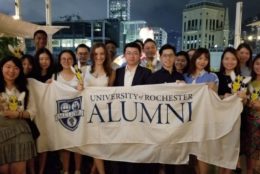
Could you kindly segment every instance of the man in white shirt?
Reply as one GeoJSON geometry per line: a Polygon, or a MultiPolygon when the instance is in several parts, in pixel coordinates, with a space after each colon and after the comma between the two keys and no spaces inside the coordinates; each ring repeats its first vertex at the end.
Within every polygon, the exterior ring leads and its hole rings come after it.
{"type": "Polygon", "coordinates": [[[86,68],[87,65],[91,65],[91,61],[89,57],[90,57],[90,49],[87,45],[83,44],[79,44],[76,48],[76,55],[77,61],[79,61],[80,62],[82,74],[85,74],[86,68]]]}
{"type": "Polygon", "coordinates": [[[152,72],[148,69],[139,65],[140,61],[141,53],[141,49],[139,45],[137,43],[133,42],[125,45],[124,52],[124,56],[126,60],[127,64],[124,66],[116,70],[116,76],[114,84],[114,86],[127,86],[142,85],[147,83],[147,80],[151,73],[152,72]]]}

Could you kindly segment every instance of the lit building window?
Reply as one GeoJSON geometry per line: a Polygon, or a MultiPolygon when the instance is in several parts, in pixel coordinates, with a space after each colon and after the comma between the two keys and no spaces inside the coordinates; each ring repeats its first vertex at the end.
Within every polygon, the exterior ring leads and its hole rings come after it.
{"type": "Polygon", "coordinates": [[[62,47],[73,47],[73,40],[71,39],[62,39],[62,47]]]}
{"type": "Polygon", "coordinates": [[[75,49],[79,44],[85,44],[90,47],[91,47],[91,40],[89,39],[75,39],[74,41],[74,45],[75,49]]]}
{"type": "Polygon", "coordinates": [[[55,47],[60,47],[60,40],[58,39],[53,39],[52,42],[52,46],[55,47]]]}

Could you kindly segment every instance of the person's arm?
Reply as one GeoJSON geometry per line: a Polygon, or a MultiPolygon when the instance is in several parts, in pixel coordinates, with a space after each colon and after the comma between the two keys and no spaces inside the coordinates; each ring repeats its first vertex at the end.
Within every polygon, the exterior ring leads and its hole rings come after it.
{"type": "Polygon", "coordinates": [[[218,85],[214,82],[210,82],[206,84],[208,85],[208,87],[217,93],[218,91],[218,85]]]}
{"type": "Polygon", "coordinates": [[[217,93],[218,93],[218,87],[219,81],[218,76],[214,73],[210,73],[209,80],[208,84],[207,82],[208,87],[217,93]]]}
{"type": "Polygon", "coordinates": [[[32,120],[35,118],[36,114],[36,107],[34,99],[35,98],[31,95],[29,95],[28,102],[26,109],[22,111],[21,110],[13,111],[9,110],[3,111],[3,116],[8,117],[6,118],[17,119],[24,119],[28,118],[32,120]]]}
{"type": "Polygon", "coordinates": [[[260,111],[260,101],[258,100],[254,100],[256,101],[251,101],[249,105],[250,108],[251,106],[251,108],[256,110],[259,111],[260,111]]]}
{"type": "Polygon", "coordinates": [[[248,99],[246,91],[238,91],[237,94],[237,96],[241,98],[242,102],[244,105],[247,104],[248,100],[246,99],[248,99]]]}
{"type": "Polygon", "coordinates": [[[76,89],[79,91],[85,90],[84,89],[84,87],[83,83],[79,82],[77,85],[76,89]]]}
{"type": "Polygon", "coordinates": [[[230,96],[232,96],[232,94],[230,93],[225,93],[224,95],[220,95],[218,96],[222,99],[226,98],[230,96]]]}
{"type": "Polygon", "coordinates": [[[8,110],[3,112],[3,116],[8,117],[6,118],[16,119],[20,119],[31,118],[30,115],[31,114],[27,111],[14,111],[8,110]]]}
{"type": "Polygon", "coordinates": [[[114,84],[115,79],[116,75],[116,72],[113,70],[108,80],[108,86],[113,86],[114,84]]]}

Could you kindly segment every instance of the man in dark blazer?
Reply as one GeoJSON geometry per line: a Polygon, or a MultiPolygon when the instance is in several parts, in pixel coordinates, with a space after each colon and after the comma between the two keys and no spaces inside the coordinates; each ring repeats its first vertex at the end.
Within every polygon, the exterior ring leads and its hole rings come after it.
{"type": "Polygon", "coordinates": [[[114,86],[128,86],[143,85],[147,83],[147,80],[151,74],[151,71],[148,69],[139,65],[140,61],[141,53],[141,49],[139,45],[137,43],[133,42],[125,45],[124,50],[124,56],[125,58],[127,63],[126,66],[121,67],[116,70],[116,77],[114,82],[114,86]]]}
{"type": "MultiPolygon", "coordinates": [[[[125,45],[124,50],[124,56],[126,60],[126,65],[116,70],[116,75],[114,83],[114,86],[129,86],[142,85],[146,84],[148,79],[151,74],[151,70],[148,69],[139,65],[141,56],[141,49],[140,47],[137,43],[133,42],[125,45]]],[[[152,174],[150,164],[139,163],[119,162],[110,162],[108,173],[115,174],[152,174]]]]}

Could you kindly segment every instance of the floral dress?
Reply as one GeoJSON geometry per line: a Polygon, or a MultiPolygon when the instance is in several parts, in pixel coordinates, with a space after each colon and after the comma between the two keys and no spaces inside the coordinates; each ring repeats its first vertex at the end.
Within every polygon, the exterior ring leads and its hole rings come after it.
{"type": "MultiPolygon", "coordinates": [[[[246,149],[246,153],[248,157],[256,160],[260,160],[260,110],[255,110],[257,109],[250,108],[249,113],[247,117],[246,137],[247,137],[246,149]]],[[[260,89],[260,81],[255,81],[251,82],[251,84],[254,89],[260,89]]],[[[260,100],[260,98],[257,99],[260,100]]]]}

